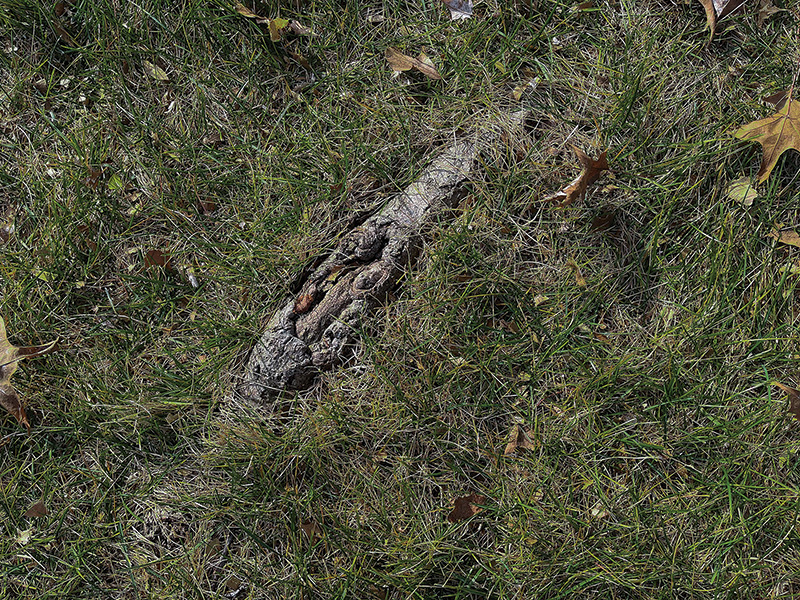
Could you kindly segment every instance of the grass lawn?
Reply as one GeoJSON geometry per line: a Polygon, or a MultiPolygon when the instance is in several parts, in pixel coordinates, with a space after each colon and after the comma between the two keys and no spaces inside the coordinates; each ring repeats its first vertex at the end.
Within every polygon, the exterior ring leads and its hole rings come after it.
{"type": "Polygon", "coordinates": [[[8,414],[0,417],[0,599],[359,598],[395,599],[800,598],[800,427],[775,381],[797,387],[800,250],[765,237],[775,225],[800,226],[799,155],[788,151],[749,208],[726,196],[728,182],[757,172],[762,147],[732,138],[737,127],[776,111],[760,98],[790,87],[800,59],[797,3],[759,24],[754,1],[709,43],[702,6],[677,0],[598,0],[588,11],[558,0],[479,0],[472,20],[453,21],[440,1],[330,0],[248,4],[258,15],[298,20],[313,36],[284,31],[281,40],[226,1],[0,0],[0,310],[14,345],[33,345],[60,338],[58,352],[22,364],[13,379],[32,421],[30,435],[8,414]],[[498,113],[523,107],[531,112],[525,133],[486,155],[459,207],[430,227],[423,253],[390,302],[365,324],[356,361],[324,375],[314,388],[266,408],[245,404],[228,394],[248,352],[309,258],[329,250],[354,216],[375,210],[413,180],[439,148],[498,113]],[[542,200],[579,173],[571,144],[594,156],[607,149],[610,170],[577,202],[561,210],[542,200]],[[390,45],[413,57],[424,51],[443,76],[438,82],[413,71],[394,76],[383,55],[390,45]],[[456,500],[472,494],[481,510],[467,520],[448,519],[456,500]],[[512,433],[527,447],[505,454],[512,433]],[[531,82],[518,102],[510,97],[520,82],[531,82]]]}

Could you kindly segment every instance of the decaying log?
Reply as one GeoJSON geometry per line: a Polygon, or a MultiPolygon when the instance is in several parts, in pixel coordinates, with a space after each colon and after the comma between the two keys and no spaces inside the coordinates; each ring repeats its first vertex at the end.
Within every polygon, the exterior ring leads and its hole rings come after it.
{"type": "Polygon", "coordinates": [[[384,301],[406,268],[415,258],[421,246],[421,230],[438,210],[451,206],[459,186],[469,175],[480,152],[498,142],[504,132],[512,134],[523,122],[524,112],[517,112],[483,125],[483,129],[456,141],[436,158],[411,185],[388,201],[382,210],[345,235],[339,244],[305,280],[296,296],[288,300],[269,322],[264,333],[252,351],[236,391],[248,400],[263,401],[287,391],[309,388],[319,371],[331,368],[347,358],[355,343],[355,329],[372,308],[384,301]]]}

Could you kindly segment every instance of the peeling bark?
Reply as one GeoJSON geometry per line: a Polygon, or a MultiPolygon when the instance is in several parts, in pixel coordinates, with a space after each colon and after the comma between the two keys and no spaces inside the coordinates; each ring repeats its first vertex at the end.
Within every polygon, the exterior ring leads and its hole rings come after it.
{"type": "Polygon", "coordinates": [[[440,154],[415,182],[389,200],[382,210],[348,233],[320,265],[307,276],[296,296],[288,300],[269,322],[264,333],[252,351],[237,389],[240,395],[251,401],[265,401],[284,392],[309,388],[319,372],[333,367],[349,358],[355,344],[355,329],[375,306],[383,302],[409,264],[414,261],[421,247],[423,227],[438,210],[453,206],[459,185],[468,177],[480,152],[498,141],[502,133],[521,127],[525,115],[522,111],[498,119],[483,130],[455,142],[440,154]]]}

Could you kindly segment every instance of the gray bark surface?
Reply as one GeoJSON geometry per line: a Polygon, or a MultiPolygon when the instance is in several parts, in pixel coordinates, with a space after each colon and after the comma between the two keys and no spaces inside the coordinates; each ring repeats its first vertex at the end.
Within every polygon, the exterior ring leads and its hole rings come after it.
{"type": "Polygon", "coordinates": [[[459,185],[468,177],[480,152],[498,141],[503,133],[520,127],[524,118],[523,111],[497,119],[481,131],[456,141],[433,160],[415,182],[389,200],[382,210],[345,235],[338,245],[304,281],[297,295],[289,300],[275,313],[250,355],[236,391],[248,401],[266,401],[281,394],[311,387],[318,372],[334,367],[350,357],[356,341],[355,330],[373,308],[384,301],[421,248],[422,229],[440,209],[451,207],[459,185]]]}

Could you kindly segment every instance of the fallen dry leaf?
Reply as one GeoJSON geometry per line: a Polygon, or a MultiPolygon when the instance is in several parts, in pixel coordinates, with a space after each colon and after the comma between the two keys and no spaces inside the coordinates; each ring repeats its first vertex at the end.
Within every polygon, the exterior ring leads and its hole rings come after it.
{"type": "Polygon", "coordinates": [[[603,506],[601,502],[597,502],[594,506],[589,512],[590,516],[595,519],[600,520],[604,519],[610,516],[610,514],[603,506]]]}
{"type": "Polygon", "coordinates": [[[616,211],[612,207],[607,207],[602,209],[600,213],[593,218],[590,225],[590,231],[594,233],[607,231],[611,229],[615,226],[616,218],[616,211]]]}
{"type": "Polygon", "coordinates": [[[148,76],[149,76],[155,80],[165,82],[170,80],[166,72],[161,68],[148,61],[144,60],[143,65],[144,69],[148,76]]]}
{"type": "Polygon", "coordinates": [[[568,259],[566,264],[567,268],[574,272],[576,281],[576,284],[580,287],[586,287],[587,283],[584,277],[580,268],[573,258],[568,259]]]}
{"type": "Polygon", "coordinates": [[[754,200],[758,197],[758,193],[755,189],[750,178],[745,176],[730,182],[725,190],[725,195],[746,207],[752,206],[754,200]]]}
{"type": "Polygon", "coordinates": [[[56,345],[56,341],[41,346],[17,347],[10,344],[7,337],[4,319],[0,316],[0,405],[15,417],[21,425],[25,426],[30,431],[30,425],[24,409],[10,380],[17,368],[19,360],[37,357],[52,351],[56,345]]]}
{"type": "Polygon", "coordinates": [[[16,542],[23,546],[27,545],[30,541],[31,536],[33,531],[32,529],[21,530],[17,529],[17,535],[15,539],[16,542]]]}
{"type": "Polygon", "coordinates": [[[449,10],[451,15],[451,20],[456,20],[469,19],[473,13],[473,9],[472,0],[442,0],[449,10]]]}
{"type": "Polygon", "coordinates": [[[430,59],[422,52],[418,59],[404,54],[390,46],[385,52],[385,58],[394,71],[401,72],[416,69],[431,79],[436,80],[443,79],[440,75],[430,59]]]}
{"type": "Polygon", "coordinates": [[[323,537],[324,533],[322,528],[315,522],[310,520],[308,521],[304,521],[301,525],[301,529],[311,544],[313,544],[323,537]]]}
{"type": "Polygon", "coordinates": [[[299,315],[305,313],[309,311],[313,305],[315,297],[314,294],[301,294],[296,300],[294,307],[294,313],[299,315]]]}
{"type": "Polygon", "coordinates": [[[785,230],[781,231],[777,229],[773,229],[767,236],[775,240],[780,243],[797,247],[800,247],[800,236],[795,230],[785,230]]]}
{"type": "Polygon", "coordinates": [[[289,20],[282,18],[274,18],[269,20],[268,27],[270,33],[270,37],[271,41],[275,42],[280,41],[281,37],[281,31],[286,28],[289,24],[289,20]]]}
{"type": "Polygon", "coordinates": [[[236,2],[235,7],[236,12],[241,15],[247,18],[256,19],[256,20],[261,19],[265,22],[269,20],[261,17],[240,2],[236,2]]]}
{"type": "Polygon", "coordinates": [[[63,26],[58,19],[54,19],[52,24],[53,28],[64,43],[72,47],[76,47],[79,45],[77,43],[71,35],[63,26]]]}
{"type": "Polygon", "coordinates": [[[784,106],[790,95],[792,90],[788,89],[786,90],[781,90],[761,99],[765,102],[771,104],[775,106],[776,110],[780,110],[784,106]]]}
{"type": "Polygon", "coordinates": [[[38,79],[32,83],[32,87],[38,91],[42,96],[46,96],[48,91],[48,85],[46,79],[38,79]]]}
{"type": "Polygon", "coordinates": [[[84,178],[83,183],[92,189],[97,189],[98,183],[104,172],[103,167],[97,168],[89,165],[88,170],[88,174],[86,178],[84,178]]]}
{"type": "Polygon", "coordinates": [[[699,0],[703,7],[706,15],[707,26],[709,27],[710,31],[710,38],[714,37],[716,31],[717,15],[714,5],[713,0],[699,0]]]}
{"type": "Polygon", "coordinates": [[[455,501],[454,509],[449,513],[447,519],[452,523],[459,522],[468,519],[481,512],[482,508],[476,505],[484,504],[487,497],[473,493],[467,496],[458,498],[455,501]]]}
{"type": "Polygon", "coordinates": [[[47,516],[49,512],[43,502],[44,501],[38,501],[29,508],[24,514],[25,517],[32,518],[42,517],[47,516]]]}
{"type": "Polygon", "coordinates": [[[204,215],[208,215],[214,212],[217,208],[217,204],[213,199],[207,198],[200,198],[197,202],[197,207],[200,213],[204,215]]]}
{"type": "Polygon", "coordinates": [[[159,250],[154,249],[148,251],[145,255],[143,260],[145,268],[151,268],[160,267],[167,271],[173,271],[174,269],[170,255],[159,250]]]}
{"type": "Polygon", "coordinates": [[[243,588],[243,582],[236,575],[232,575],[225,581],[225,586],[229,593],[225,595],[228,597],[234,597],[238,595],[238,591],[243,588]]]}
{"type": "Polygon", "coordinates": [[[705,11],[707,24],[710,30],[710,40],[715,36],[718,21],[732,14],[744,4],[747,0],[699,0],[705,11]]]}
{"type": "Polygon", "coordinates": [[[754,121],[741,127],[734,133],[734,137],[747,141],[756,141],[763,146],[763,155],[761,165],[757,175],[757,182],[762,183],[768,179],[780,156],[787,150],[792,149],[800,151],[800,106],[797,101],[792,98],[790,90],[785,103],[778,112],[768,117],[754,121]]]}
{"type": "Polygon", "coordinates": [[[525,429],[518,424],[516,424],[512,431],[511,438],[504,450],[504,455],[508,456],[516,453],[518,449],[527,450],[532,450],[536,448],[536,444],[529,436],[525,429]]]}
{"type": "Polygon", "coordinates": [[[313,35],[313,31],[309,28],[304,26],[296,20],[291,20],[289,23],[289,27],[295,35],[302,36],[309,36],[313,35]]]}
{"type": "Polygon", "coordinates": [[[782,390],[787,393],[790,402],[790,406],[788,411],[796,420],[800,420],[800,392],[795,389],[778,382],[772,382],[782,390]]]}
{"type": "Polygon", "coordinates": [[[518,102],[521,100],[526,91],[531,90],[535,90],[539,83],[539,77],[535,77],[522,82],[519,84],[509,93],[509,97],[518,102]]]}
{"type": "Polygon", "coordinates": [[[720,20],[735,13],[740,8],[749,0],[714,0],[714,5],[718,20],[720,20]]]}
{"type": "Polygon", "coordinates": [[[262,17],[240,2],[235,3],[235,9],[237,13],[246,18],[253,19],[258,25],[267,25],[270,35],[271,41],[275,42],[280,41],[283,30],[288,27],[295,35],[312,35],[311,30],[305,27],[295,20],[290,21],[283,18],[271,18],[262,17]]]}
{"type": "Polygon", "coordinates": [[[581,174],[567,186],[560,191],[545,199],[561,207],[566,206],[581,198],[585,195],[588,185],[596,181],[604,170],[608,170],[608,164],[605,150],[601,153],[597,160],[592,159],[577,147],[571,146],[583,166],[583,170],[581,174]]]}
{"type": "Polygon", "coordinates": [[[771,0],[761,0],[757,14],[757,23],[759,28],[761,28],[769,18],[775,14],[784,10],[775,6],[771,0]]]}

